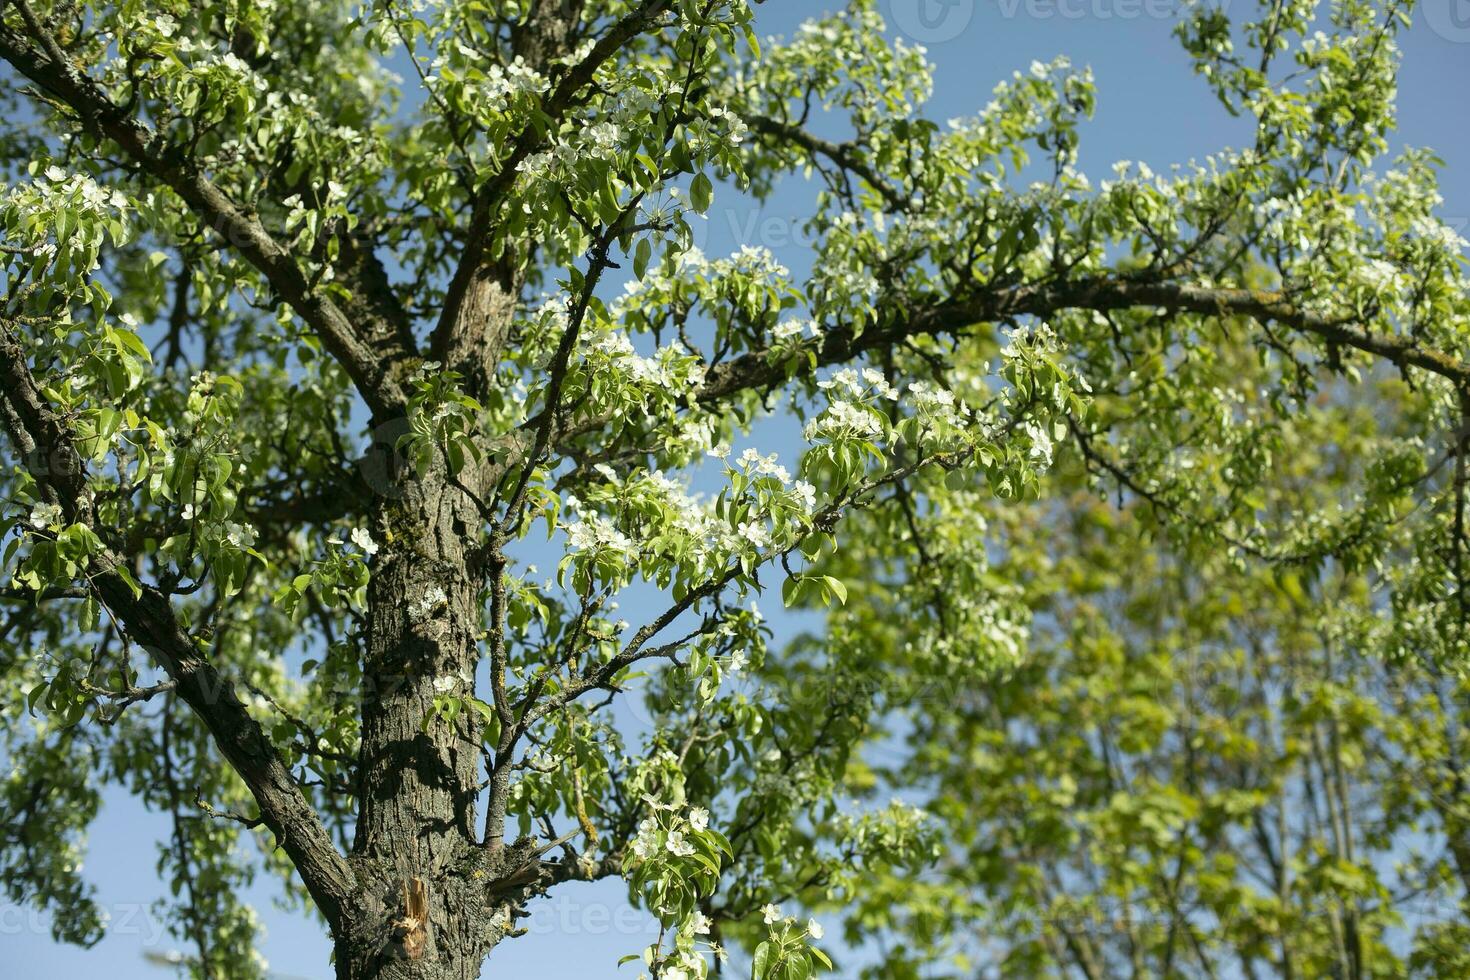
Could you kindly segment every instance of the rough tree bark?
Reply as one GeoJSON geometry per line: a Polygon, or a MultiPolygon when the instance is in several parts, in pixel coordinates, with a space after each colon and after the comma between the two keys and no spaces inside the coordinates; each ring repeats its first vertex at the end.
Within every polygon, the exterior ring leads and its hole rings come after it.
{"type": "MultiPolygon", "coordinates": [[[[486,517],[481,510],[500,472],[488,462],[471,465],[452,477],[440,459],[423,475],[398,458],[395,444],[403,426],[400,419],[377,426],[373,533],[380,546],[369,582],[358,771],[360,805],[351,859],[360,902],[336,943],[337,974],[342,980],[390,977],[477,978],[485,957],[510,929],[517,898],[540,870],[522,871],[529,860],[524,848],[504,847],[499,827],[486,826],[483,840],[477,836],[476,800],[484,786],[480,717],[473,712],[427,724],[436,693],[474,694],[474,672],[483,654],[487,553],[478,543],[486,517]],[[417,922],[405,899],[415,878],[427,887],[427,922],[417,922]]],[[[490,383],[514,316],[518,284],[509,270],[481,270],[471,277],[437,348],[477,393],[490,383]]]]}
{"type": "Polygon", "coordinates": [[[466,509],[466,495],[437,473],[420,483],[403,483],[402,498],[383,500],[373,521],[383,543],[370,582],[362,696],[362,736],[359,765],[360,806],[352,859],[369,927],[350,930],[347,950],[338,947],[339,976],[476,976],[484,949],[475,935],[467,934],[461,885],[453,881],[474,846],[474,801],[479,781],[478,727],[471,712],[451,723],[441,720],[423,724],[432,711],[435,678],[450,678],[455,693],[468,693],[478,655],[480,586],[465,547],[478,518],[466,509]],[[402,882],[414,877],[427,881],[431,915],[423,958],[437,963],[436,973],[404,972],[373,962],[404,953],[405,928],[393,929],[389,920],[401,916],[402,882]],[[373,930],[384,943],[372,943],[373,930]]]}

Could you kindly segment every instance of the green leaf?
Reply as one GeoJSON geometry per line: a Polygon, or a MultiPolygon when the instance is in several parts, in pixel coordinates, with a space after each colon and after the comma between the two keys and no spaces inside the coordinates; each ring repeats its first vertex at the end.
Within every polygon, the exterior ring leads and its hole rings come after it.
{"type": "Polygon", "coordinates": [[[647,237],[639,239],[635,250],[633,270],[635,275],[640,282],[644,279],[652,254],[652,245],[647,237]]]}
{"type": "Polygon", "coordinates": [[[753,980],[765,980],[770,969],[773,951],[770,941],[763,941],[757,947],[754,954],[752,964],[752,974],[753,980]]]}
{"type": "Polygon", "coordinates": [[[142,588],[133,575],[130,569],[124,564],[118,563],[113,569],[129,588],[135,600],[141,596],[142,588]]]}
{"type": "Polygon", "coordinates": [[[702,172],[694,177],[690,189],[690,202],[695,211],[701,214],[706,213],[712,201],[713,190],[711,182],[707,175],[702,172]]]}
{"type": "Polygon", "coordinates": [[[46,695],[50,687],[50,682],[42,682],[31,688],[26,699],[28,713],[34,716],[36,704],[46,695]]]}

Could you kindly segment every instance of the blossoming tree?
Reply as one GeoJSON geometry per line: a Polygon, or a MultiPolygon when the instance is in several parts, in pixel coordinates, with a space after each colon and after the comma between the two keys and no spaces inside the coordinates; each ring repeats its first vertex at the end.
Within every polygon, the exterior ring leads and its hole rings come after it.
{"type": "MultiPolygon", "coordinates": [[[[1435,219],[1433,157],[1417,152],[1384,166],[1403,2],[1276,0],[1237,20],[1201,6],[1179,28],[1204,84],[1255,125],[1253,144],[1161,176],[1131,166],[1095,185],[1074,168],[1079,127],[1094,103],[1089,75],[1060,61],[1013,76],[976,115],[941,126],[924,117],[925,54],[885,36],[875,3],[859,0],[783,42],[757,42],[746,0],[383,0],[360,4],[4,0],[0,33],[12,126],[0,140],[9,182],[1,206],[0,421],[9,437],[3,516],[6,615],[0,661],[8,714],[0,870],[9,893],[51,909],[58,938],[89,943],[101,926],[76,860],[103,781],[125,785],[170,819],[163,854],[177,930],[200,977],[251,976],[253,919],[236,894],[256,866],[238,848],[245,837],[326,922],[339,977],[475,977],[533,899],[566,883],[619,876],[663,929],[643,968],[667,980],[705,975],[721,944],[746,950],[756,976],[797,980],[827,966],[821,927],[787,913],[915,877],[942,843],[909,803],[845,805],[874,781],[862,748],[903,705],[855,679],[871,649],[840,612],[827,642],[771,653],[754,599],[766,586],[786,604],[838,608],[882,566],[900,573],[901,663],[950,689],[1024,660],[1029,609],[990,565],[979,516],[989,502],[1034,496],[1060,445],[1080,455],[1099,484],[1148,503],[1164,527],[1239,562],[1341,562],[1372,571],[1379,654],[1462,659],[1467,299],[1458,238],[1435,219]],[[1279,433],[1316,398],[1345,394],[1375,372],[1398,372],[1423,398],[1339,496],[1290,522],[1261,493],[1279,433]],[[762,197],[791,172],[813,174],[813,274],[799,282],[758,248],[713,261],[693,248],[691,222],[727,193],[762,197]],[[803,417],[794,459],[725,447],[771,410],[803,417]],[[1227,346],[1243,344],[1257,365],[1248,394],[1213,372],[1227,346]],[[619,726],[616,706],[636,697],[651,723],[619,726]],[[616,602],[633,589],[643,615],[623,623],[616,602]]],[[[951,749],[945,730],[929,730],[926,761],[951,749]]],[[[902,927],[898,904],[864,920],[902,927]]]]}

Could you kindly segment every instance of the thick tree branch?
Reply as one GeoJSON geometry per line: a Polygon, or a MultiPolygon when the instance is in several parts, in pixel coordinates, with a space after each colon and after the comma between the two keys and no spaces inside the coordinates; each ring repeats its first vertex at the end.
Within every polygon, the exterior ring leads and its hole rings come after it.
{"type": "MultiPolygon", "coordinates": [[[[292,255],[270,235],[254,215],[244,212],[199,169],[196,163],[110,99],[93,78],[69,63],[22,0],[12,0],[21,10],[33,39],[0,21],[0,56],[52,97],[72,110],[86,132],[116,143],[146,174],[172,189],[200,218],[262,273],[281,298],[315,331],[324,346],[349,374],[374,414],[390,414],[406,400],[393,367],[393,359],[365,342],[343,310],[314,287],[292,255]]],[[[400,332],[391,328],[380,333],[397,337],[400,332]]]]}
{"type": "MultiPolygon", "coordinates": [[[[334,929],[344,922],[353,901],[353,875],[316,814],[258,724],[178,620],[167,598],[155,588],[135,585],[117,555],[106,551],[93,557],[86,574],[91,589],[122,625],[129,638],[149,652],[169,676],[177,693],[202,720],[222,754],[253,794],[264,822],[287,853],[320,910],[334,929]]],[[[81,457],[75,449],[64,419],[50,408],[30,372],[24,347],[9,329],[0,324],[0,392],[8,411],[1,413],[11,437],[44,495],[62,507],[68,521],[90,525],[94,519],[81,457]]]]}
{"type": "MultiPolygon", "coordinates": [[[[911,339],[926,336],[958,336],[974,325],[1022,315],[1049,316],[1068,310],[1082,309],[1103,312],[1149,307],[1208,316],[1237,316],[1279,323],[1332,344],[1376,355],[1402,368],[1417,368],[1447,379],[1460,391],[1470,391],[1470,364],[1404,334],[1375,334],[1349,318],[1335,318],[1303,309],[1279,292],[1100,277],[1066,283],[1021,285],[983,293],[971,298],[919,306],[914,313],[856,335],[846,328],[826,331],[818,344],[814,369],[847,363],[868,352],[889,349],[911,339]]],[[[711,368],[694,398],[701,407],[714,410],[741,392],[767,390],[787,381],[786,364],[765,349],[751,351],[711,368]]],[[[552,431],[553,443],[565,451],[575,439],[603,429],[612,420],[611,416],[580,420],[558,419],[552,431]]],[[[524,422],[504,465],[519,465],[545,418],[542,412],[524,422]]]]}
{"type": "MultiPolygon", "coordinates": [[[[1107,312],[1140,307],[1158,307],[1173,313],[1191,313],[1208,316],[1243,316],[1262,322],[1276,322],[1338,345],[1379,356],[1400,367],[1413,367],[1444,377],[1460,389],[1470,388],[1470,364],[1406,335],[1375,334],[1347,318],[1332,317],[1302,309],[1280,292],[1113,278],[1093,278],[1058,284],[1024,285],[921,308],[911,316],[855,336],[843,329],[826,333],[817,354],[818,367],[844,363],[867,351],[885,349],[912,337],[956,334],[973,325],[1021,315],[1047,316],[1073,309],[1107,312]]],[[[702,404],[713,405],[740,391],[765,388],[785,380],[784,366],[762,349],[742,355],[711,370],[697,397],[702,404]]]]}
{"type": "Polygon", "coordinates": [[[1009,309],[992,310],[988,303],[961,304],[940,313],[948,328],[994,316],[1021,313],[1043,315],[1065,309],[1088,309],[1102,312],[1155,305],[1172,313],[1185,312],[1208,316],[1243,316],[1262,322],[1275,322],[1340,346],[1378,356],[1401,368],[1413,367],[1443,377],[1462,391],[1470,387],[1470,364],[1448,353],[1428,346],[1409,335],[1372,333],[1353,317],[1333,317],[1305,309],[1279,291],[1204,286],[1181,283],[1136,281],[1117,278],[1098,278],[1050,287],[1018,289],[1009,309]]]}
{"type": "Polygon", "coordinates": [[[542,104],[543,119],[521,131],[495,174],[482,184],[475,198],[461,256],[447,290],[441,313],[430,340],[430,357],[453,366],[461,359],[461,351],[481,346],[484,322],[477,322],[474,293],[487,288],[497,279],[515,278],[485,268],[485,252],[498,206],[517,178],[519,164],[546,144],[559,122],[589,87],[598,69],[672,6],[672,0],[645,0],[607,30],[582,60],[561,76],[542,104]]]}

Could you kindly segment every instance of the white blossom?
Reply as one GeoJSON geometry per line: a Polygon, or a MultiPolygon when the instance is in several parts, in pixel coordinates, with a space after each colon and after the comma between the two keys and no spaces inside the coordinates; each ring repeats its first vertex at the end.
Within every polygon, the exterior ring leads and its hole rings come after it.
{"type": "Polygon", "coordinates": [[[599,515],[584,515],[578,521],[566,527],[569,544],[575,549],[585,551],[605,549],[621,553],[631,558],[636,552],[636,547],[633,541],[615,527],[610,520],[599,515]]]}
{"type": "Polygon", "coordinates": [[[756,548],[762,548],[770,542],[770,533],[763,522],[753,521],[740,522],[737,528],[737,534],[756,548]]]}
{"type": "Polygon", "coordinates": [[[60,505],[52,503],[38,503],[32,509],[29,516],[29,522],[33,528],[43,529],[61,522],[63,515],[60,505]]]}
{"type": "Polygon", "coordinates": [[[812,322],[798,319],[788,319],[780,322],[774,327],[772,333],[775,340],[784,340],[801,335],[807,323],[812,322]]]}
{"type": "Polygon", "coordinates": [[[793,486],[793,491],[802,504],[805,510],[809,512],[815,508],[816,494],[815,487],[807,481],[798,480],[793,486]]]}
{"type": "Polygon", "coordinates": [[[640,823],[639,831],[632,845],[632,849],[638,858],[645,859],[652,855],[657,847],[657,823],[651,818],[646,818],[640,823]]]}
{"type": "Polygon", "coordinates": [[[237,548],[244,549],[252,547],[256,541],[256,533],[252,525],[233,522],[227,522],[225,526],[226,531],[225,538],[230,544],[237,548]]]}
{"type": "Polygon", "coordinates": [[[683,832],[676,830],[671,830],[668,835],[666,843],[667,850],[676,856],[689,856],[696,852],[693,845],[688,842],[683,832]]]}

